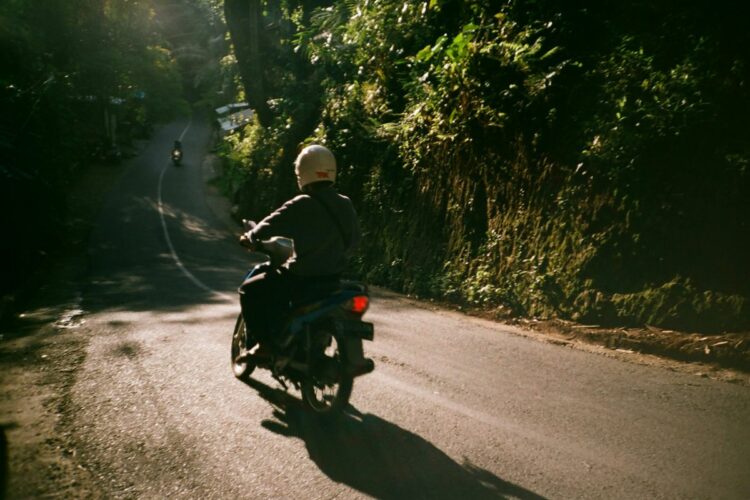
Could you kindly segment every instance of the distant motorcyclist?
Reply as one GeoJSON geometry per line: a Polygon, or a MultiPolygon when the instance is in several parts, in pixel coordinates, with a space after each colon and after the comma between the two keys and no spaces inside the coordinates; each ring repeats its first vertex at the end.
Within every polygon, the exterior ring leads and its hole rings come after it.
{"type": "Polygon", "coordinates": [[[171,157],[174,165],[179,165],[182,159],[183,154],[182,151],[182,145],[180,140],[175,140],[173,146],[171,153],[171,157]]]}
{"type": "Polygon", "coordinates": [[[290,302],[329,283],[334,288],[346,266],[346,255],[358,244],[361,237],[357,214],[349,198],[338,193],[333,186],[336,179],[336,160],[331,151],[321,145],[311,145],[304,148],[295,159],[295,171],[298,185],[302,193],[288,201],[240,237],[242,245],[252,248],[259,242],[278,235],[294,240],[294,255],[282,268],[268,270],[245,281],[239,289],[243,317],[248,329],[260,342],[261,346],[256,355],[262,356],[268,353],[271,337],[290,302]]]}

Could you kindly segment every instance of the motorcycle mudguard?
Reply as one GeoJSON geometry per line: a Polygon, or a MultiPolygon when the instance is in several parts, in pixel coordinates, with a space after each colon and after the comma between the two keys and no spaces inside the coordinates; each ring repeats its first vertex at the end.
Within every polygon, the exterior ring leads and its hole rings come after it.
{"type": "Polygon", "coordinates": [[[305,324],[313,322],[323,317],[328,315],[339,307],[343,303],[354,297],[357,293],[349,291],[341,291],[334,295],[313,304],[310,311],[300,315],[292,317],[288,327],[288,329],[292,334],[296,334],[303,330],[305,324]]]}
{"type": "Polygon", "coordinates": [[[374,362],[370,359],[364,357],[362,339],[350,336],[343,339],[346,349],[347,356],[346,363],[347,369],[352,376],[359,376],[372,372],[374,369],[374,362]]]}
{"type": "Polygon", "coordinates": [[[333,319],[333,324],[336,331],[343,337],[352,337],[372,341],[374,337],[374,329],[372,323],[366,322],[360,320],[342,319],[333,319]]]}

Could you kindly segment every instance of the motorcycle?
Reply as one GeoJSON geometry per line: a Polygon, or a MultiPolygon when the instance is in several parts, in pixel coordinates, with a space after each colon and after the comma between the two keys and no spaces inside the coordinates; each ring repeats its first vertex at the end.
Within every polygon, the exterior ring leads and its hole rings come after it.
{"type": "MultiPolygon", "coordinates": [[[[256,367],[270,370],[273,377],[288,391],[289,383],[301,392],[303,404],[318,415],[335,415],[347,406],[353,387],[354,378],[374,371],[374,362],[363,355],[363,340],[373,341],[374,335],[373,324],[363,321],[362,317],[369,307],[369,292],[364,283],[341,280],[334,289],[322,290],[318,294],[290,305],[269,357],[259,359],[250,352],[257,347],[257,341],[246,328],[242,314],[237,318],[231,342],[231,365],[235,377],[246,382],[256,367]]],[[[257,250],[266,255],[266,260],[250,269],[244,278],[247,279],[270,268],[280,267],[293,254],[293,241],[286,238],[274,237],[259,244],[257,250]]]]}
{"type": "Polygon", "coordinates": [[[171,154],[171,158],[174,166],[178,166],[181,164],[182,156],[182,150],[176,148],[172,150],[171,154]]]}

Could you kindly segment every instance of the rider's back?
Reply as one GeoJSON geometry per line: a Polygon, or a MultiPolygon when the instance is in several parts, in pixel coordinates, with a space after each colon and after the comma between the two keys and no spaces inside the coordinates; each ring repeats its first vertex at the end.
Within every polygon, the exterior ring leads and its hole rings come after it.
{"type": "Polygon", "coordinates": [[[349,198],[340,194],[331,186],[324,186],[308,194],[301,194],[290,200],[259,223],[251,232],[252,241],[263,240],[275,236],[282,236],[294,240],[295,255],[286,267],[295,275],[305,277],[334,276],[343,272],[346,264],[346,255],[359,243],[360,230],[356,212],[349,198]]]}

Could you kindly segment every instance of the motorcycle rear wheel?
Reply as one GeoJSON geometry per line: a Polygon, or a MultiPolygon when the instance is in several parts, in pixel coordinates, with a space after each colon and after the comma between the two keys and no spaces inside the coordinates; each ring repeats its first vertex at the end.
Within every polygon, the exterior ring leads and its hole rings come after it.
{"type": "Polygon", "coordinates": [[[243,352],[248,344],[247,341],[247,330],[241,313],[237,319],[232,338],[231,349],[231,360],[232,370],[235,377],[243,381],[247,382],[256,367],[254,363],[247,361],[241,361],[237,359],[243,352]]]}
{"type": "Polygon", "coordinates": [[[345,370],[347,355],[344,345],[332,334],[331,341],[316,364],[317,369],[303,380],[301,390],[303,403],[308,409],[321,416],[338,414],[347,406],[353,389],[353,377],[345,370]]]}

